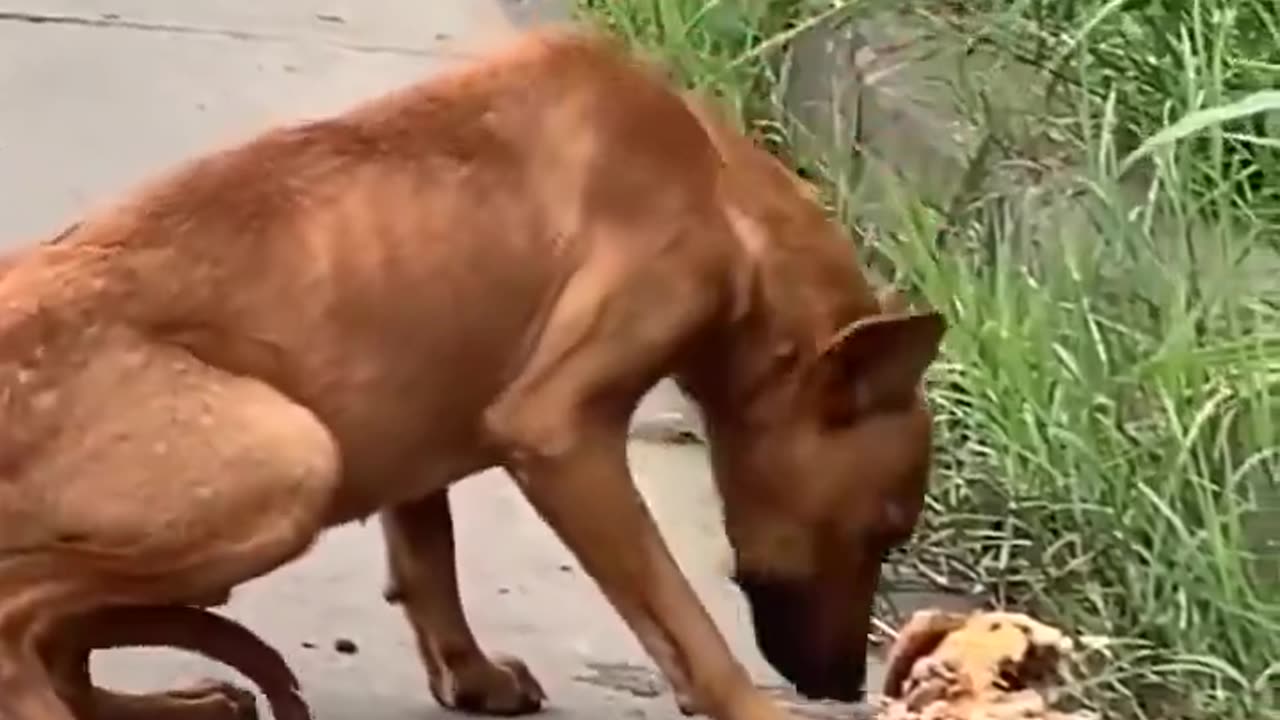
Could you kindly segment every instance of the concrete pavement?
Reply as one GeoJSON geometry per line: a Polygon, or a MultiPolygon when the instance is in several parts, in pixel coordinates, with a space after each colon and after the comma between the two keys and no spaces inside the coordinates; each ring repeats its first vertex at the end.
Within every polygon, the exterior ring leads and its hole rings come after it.
{"type": "MultiPolygon", "coordinates": [[[[531,6],[486,0],[304,0],[175,2],[163,0],[0,0],[0,243],[26,242],[54,232],[92,205],[190,154],[247,136],[271,122],[325,113],[443,67],[545,12],[531,6]]],[[[462,581],[470,615],[486,648],[525,657],[550,694],[549,718],[678,717],[669,693],[650,686],[650,662],[558,541],[534,516],[501,473],[491,471],[457,487],[462,581]]],[[[397,610],[382,603],[383,553],[375,523],[333,530],[306,558],[237,590],[227,610],[282,650],[303,681],[305,693],[320,720],[388,720],[449,716],[431,701],[408,631],[397,610]],[[352,640],[356,653],[335,651],[338,640],[352,640]]],[[[696,447],[633,443],[634,470],[674,549],[732,643],[762,684],[779,681],[755,651],[742,601],[723,579],[725,551],[703,453],[696,447]]],[[[227,670],[173,651],[131,650],[99,654],[93,663],[99,680],[132,691],[168,687],[181,680],[229,676],[227,670]]],[[[660,398],[645,409],[671,406],[660,398]]]]}

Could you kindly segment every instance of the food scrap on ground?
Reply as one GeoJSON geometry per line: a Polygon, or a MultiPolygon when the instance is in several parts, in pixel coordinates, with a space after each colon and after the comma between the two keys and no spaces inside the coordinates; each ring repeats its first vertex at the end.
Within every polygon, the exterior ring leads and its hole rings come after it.
{"type": "Polygon", "coordinates": [[[879,702],[878,720],[1085,720],[1094,716],[1084,712],[1067,713],[1054,708],[1055,692],[1058,688],[1060,664],[1073,649],[1073,643],[1063,632],[1020,613],[998,612],[952,613],[934,610],[917,611],[901,629],[889,652],[883,695],[879,702]]]}
{"type": "MultiPolygon", "coordinates": [[[[871,696],[866,703],[817,702],[801,697],[790,687],[768,686],[761,688],[781,702],[794,717],[812,720],[1095,720],[1096,715],[1083,711],[1069,712],[1056,708],[1062,662],[1075,650],[1075,643],[1061,631],[1022,613],[1000,612],[958,613],[927,609],[916,613],[897,631],[882,622],[877,630],[892,639],[881,697],[871,696]]],[[[665,681],[650,667],[623,663],[587,663],[592,673],[575,676],[577,680],[644,698],[654,698],[666,691],[665,681]]]]}

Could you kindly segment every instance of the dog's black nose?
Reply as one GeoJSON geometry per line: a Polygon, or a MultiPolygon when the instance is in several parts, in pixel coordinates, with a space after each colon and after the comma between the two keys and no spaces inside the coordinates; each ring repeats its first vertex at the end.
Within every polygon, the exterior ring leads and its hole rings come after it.
{"type": "Polygon", "coordinates": [[[842,664],[833,668],[813,671],[797,677],[794,683],[797,692],[809,699],[818,700],[830,700],[847,703],[861,702],[864,698],[865,663],[842,664]]]}

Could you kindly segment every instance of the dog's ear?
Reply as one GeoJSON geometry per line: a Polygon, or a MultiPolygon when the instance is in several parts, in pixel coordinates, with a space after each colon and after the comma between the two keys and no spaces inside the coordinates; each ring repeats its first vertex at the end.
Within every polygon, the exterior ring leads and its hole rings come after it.
{"type": "Polygon", "coordinates": [[[887,698],[901,698],[904,684],[917,660],[932,653],[947,635],[961,628],[968,619],[966,615],[935,610],[917,611],[899,631],[898,636],[889,650],[882,692],[887,698]]]}
{"type": "Polygon", "coordinates": [[[927,368],[936,359],[947,322],[939,312],[907,313],[888,312],[860,319],[849,325],[832,339],[821,353],[818,366],[823,402],[830,403],[829,415],[851,418],[861,410],[908,397],[916,391],[927,368]]]}

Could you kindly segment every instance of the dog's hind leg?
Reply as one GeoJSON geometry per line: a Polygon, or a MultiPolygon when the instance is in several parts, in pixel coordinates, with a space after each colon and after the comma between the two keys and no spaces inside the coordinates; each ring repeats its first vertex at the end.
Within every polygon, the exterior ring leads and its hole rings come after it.
{"type": "Polygon", "coordinates": [[[73,711],[78,720],[256,720],[256,700],[252,692],[229,683],[212,681],[201,685],[160,693],[125,693],[98,687],[93,684],[90,674],[88,649],[75,646],[58,648],[46,654],[58,694],[73,711]]]}
{"type": "Polygon", "coordinates": [[[52,683],[33,646],[21,635],[6,633],[0,639],[0,720],[77,720],[54,691],[52,683]]]}
{"type": "Polygon", "coordinates": [[[457,580],[453,523],[446,489],[431,496],[387,510],[381,517],[388,554],[392,589],[387,600],[401,604],[416,636],[421,657],[426,666],[431,692],[442,706],[461,711],[494,715],[528,714],[539,710],[545,698],[542,688],[520,660],[508,657],[489,658],[480,648],[465,617],[457,580]]]}
{"type": "Polygon", "coordinates": [[[89,669],[89,654],[95,650],[141,646],[170,647],[196,653],[235,669],[255,683],[267,699],[276,720],[309,720],[310,710],[298,693],[298,680],[280,654],[244,625],[200,607],[178,605],[153,607],[116,607],[93,613],[62,627],[45,652],[60,695],[81,720],[164,720],[169,717],[184,720],[250,720],[257,716],[254,695],[229,683],[212,681],[199,686],[160,694],[135,694],[115,692],[92,685],[89,669]]]}
{"type": "MultiPolygon", "coordinates": [[[[235,585],[265,573],[304,552],[323,527],[339,474],[339,457],[333,438],[313,414],[263,383],[221,372],[176,348],[143,345],[123,359],[104,351],[58,383],[58,391],[36,410],[58,413],[62,431],[50,434],[37,455],[24,458],[21,475],[4,478],[15,491],[0,498],[21,500],[20,508],[0,507],[0,515],[21,520],[0,528],[0,717],[4,720],[71,720],[38,651],[63,625],[86,613],[117,606],[179,604],[228,592],[235,585]]],[[[168,704],[175,709],[164,717],[177,720],[191,698],[171,694],[154,697],[147,708],[168,704]]]]}

